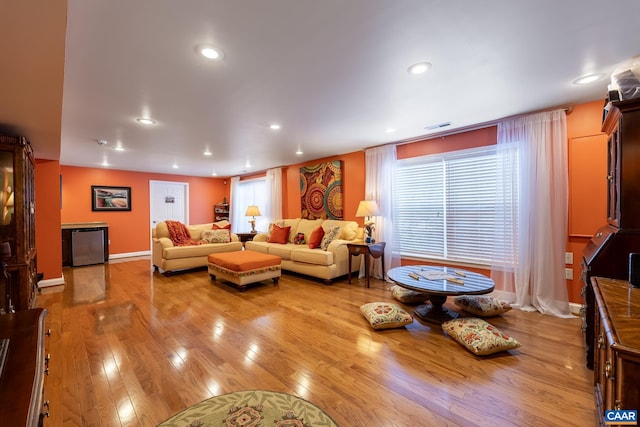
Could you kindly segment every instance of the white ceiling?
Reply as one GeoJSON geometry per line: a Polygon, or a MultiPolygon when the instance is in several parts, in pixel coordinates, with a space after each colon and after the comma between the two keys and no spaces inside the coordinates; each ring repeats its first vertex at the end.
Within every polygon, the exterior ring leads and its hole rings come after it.
{"type": "MultiPolygon", "coordinates": [[[[491,121],[513,115],[605,98],[610,73],[622,62],[640,53],[640,3],[636,0],[543,0],[529,1],[497,0],[478,1],[394,0],[116,0],[102,1],[68,0],[61,128],[60,162],[64,165],[99,167],[106,158],[109,168],[201,176],[231,176],[356,151],[368,147],[429,135],[424,126],[450,121],[448,130],[491,121]],[[196,54],[197,44],[211,43],[224,50],[224,59],[213,63],[196,54]],[[587,86],[572,85],[573,79],[589,73],[607,73],[607,78],[587,86]],[[419,60],[433,63],[432,71],[420,76],[409,75],[406,68],[419,60]],[[146,128],[135,121],[140,116],[151,116],[158,124],[146,128]],[[278,132],[268,128],[272,122],[283,126],[278,132]],[[126,149],[120,153],[112,149],[119,143],[126,149]],[[211,157],[202,155],[208,147],[211,157]],[[96,140],[109,141],[101,146],[96,140]]],[[[36,155],[47,159],[58,154],[33,139],[36,155]]]]}

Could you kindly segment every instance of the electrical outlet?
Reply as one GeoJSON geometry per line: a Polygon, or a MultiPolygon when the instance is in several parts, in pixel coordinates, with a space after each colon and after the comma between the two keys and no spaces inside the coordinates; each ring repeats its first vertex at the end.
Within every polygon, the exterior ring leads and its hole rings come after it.
{"type": "Polygon", "coordinates": [[[565,279],[570,280],[574,279],[573,278],[573,269],[571,268],[565,268],[565,279]]]}
{"type": "Polygon", "coordinates": [[[572,265],[573,265],[573,253],[571,252],[566,252],[565,255],[565,264],[572,265]]]}

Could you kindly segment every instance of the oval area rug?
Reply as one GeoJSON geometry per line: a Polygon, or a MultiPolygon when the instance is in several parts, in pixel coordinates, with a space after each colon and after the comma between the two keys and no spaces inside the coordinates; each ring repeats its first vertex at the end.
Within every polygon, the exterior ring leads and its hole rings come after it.
{"type": "Polygon", "coordinates": [[[262,390],[245,390],[213,397],[187,408],[158,425],[158,427],[254,427],[263,426],[286,427],[338,427],[334,420],[321,409],[312,403],[296,396],[278,392],[262,390]]]}

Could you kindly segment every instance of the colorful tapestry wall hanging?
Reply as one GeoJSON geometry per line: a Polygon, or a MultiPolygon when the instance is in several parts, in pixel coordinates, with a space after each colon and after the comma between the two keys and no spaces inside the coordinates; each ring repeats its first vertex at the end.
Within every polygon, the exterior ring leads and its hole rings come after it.
{"type": "Polygon", "coordinates": [[[342,186],[342,161],[333,161],[300,168],[301,218],[310,219],[343,219],[342,186]]]}

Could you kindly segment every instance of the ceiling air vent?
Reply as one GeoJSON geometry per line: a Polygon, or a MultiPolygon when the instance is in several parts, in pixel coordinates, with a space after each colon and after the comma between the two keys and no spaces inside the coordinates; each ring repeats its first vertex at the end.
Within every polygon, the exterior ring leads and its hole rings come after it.
{"type": "Polygon", "coordinates": [[[451,125],[451,122],[443,122],[441,123],[435,124],[433,125],[427,126],[423,129],[428,130],[434,130],[446,127],[451,125]]]}

